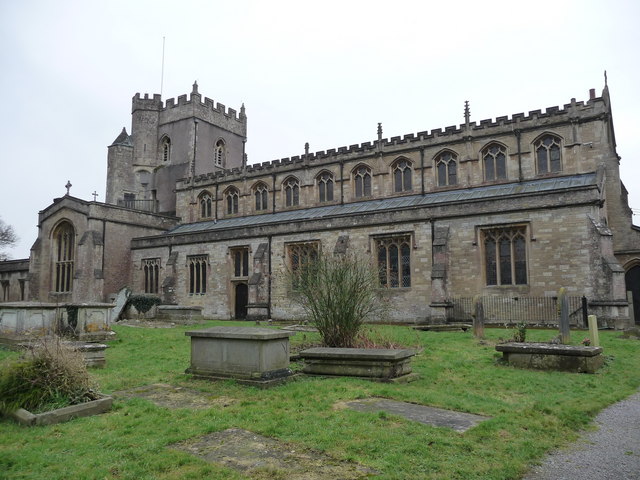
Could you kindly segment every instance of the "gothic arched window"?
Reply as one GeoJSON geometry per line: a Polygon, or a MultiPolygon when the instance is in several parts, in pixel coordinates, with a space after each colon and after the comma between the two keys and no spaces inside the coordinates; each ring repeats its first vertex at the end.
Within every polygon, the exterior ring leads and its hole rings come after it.
{"type": "Polygon", "coordinates": [[[506,165],[506,148],[503,146],[496,143],[492,143],[483,149],[482,154],[485,179],[486,181],[503,180],[507,178],[506,165]]]}
{"type": "Polygon", "coordinates": [[[216,166],[223,167],[226,153],[225,144],[223,140],[219,139],[216,143],[214,150],[214,163],[216,166]]]}
{"type": "Polygon", "coordinates": [[[73,284],[75,241],[75,232],[73,227],[70,223],[65,221],[59,224],[55,229],[53,235],[53,242],[55,265],[55,277],[54,282],[55,292],[71,292],[73,284]]]}
{"type": "Polygon", "coordinates": [[[283,183],[283,188],[285,200],[285,206],[288,207],[295,206],[299,205],[299,182],[297,178],[293,177],[288,177],[283,183]]]}
{"type": "Polygon", "coordinates": [[[161,149],[162,161],[165,162],[169,162],[171,157],[171,141],[169,137],[168,136],[164,136],[161,141],[161,149]]]}
{"type": "Polygon", "coordinates": [[[239,205],[239,193],[238,189],[234,187],[230,187],[226,192],[226,211],[228,215],[237,214],[239,205]]]}
{"type": "Polygon", "coordinates": [[[455,153],[448,151],[440,153],[436,159],[436,167],[438,186],[451,186],[457,184],[457,157],[455,153]]]}
{"type": "Polygon", "coordinates": [[[326,202],[333,201],[333,188],[334,184],[333,175],[329,172],[323,172],[316,177],[316,181],[318,186],[318,194],[319,202],[326,202]]]}
{"type": "Polygon", "coordinates": [[[255,210],[258,211],[266,210],[268,207],[268,188],[265,183],[259,182],[254,188],[255,206],[255,210]]]}
{"type": "Polygon", "coordinates": [[[401,158],[394,163],[392,168],[394,185],[393,189],[395,193],[411,191],[412,189],[412,164],[408,159],[401,158]]]}
{"type": "Polygon", "coordinates": [[[353,178],[355,190],[355,197],[358,198],[367,197],[371,196],[371,192],[372,178],[371,170],[367,165],[363,165],[356,168],[353,172],[353,178]]]}
{"type": "Polygon", "coordinates": [[[539,174],[559,172],[562,170],[561,159],[561,139],[554,135],[548,134],[543,136],[535,142],[534,147],[536,154],[536,159],[537,173],[539,174]]]}
{"type": "Polygon", "coordinates": [[[205,191],[200,194],[199,198],[200,214],[200,218],[210,218],[212,215],[212,197],[210,193],[205,191]]]}

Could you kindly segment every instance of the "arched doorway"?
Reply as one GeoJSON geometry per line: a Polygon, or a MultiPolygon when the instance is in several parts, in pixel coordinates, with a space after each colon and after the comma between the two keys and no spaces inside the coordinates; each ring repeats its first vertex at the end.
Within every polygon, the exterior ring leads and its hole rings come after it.
{"type": "Polygon", "coordinates": [[[640,265],[636,265],[626,271],[625,276],[626,290],[632,292],[633,296],[634,320],[636,324],[640,324],[640,265]]]}
{"type": "Polygon", "coordinates": [[[248,291],[248,285],[245,283],[238,283],[235,287],[235,319],[246,319],[247,315],[248,291]]]}

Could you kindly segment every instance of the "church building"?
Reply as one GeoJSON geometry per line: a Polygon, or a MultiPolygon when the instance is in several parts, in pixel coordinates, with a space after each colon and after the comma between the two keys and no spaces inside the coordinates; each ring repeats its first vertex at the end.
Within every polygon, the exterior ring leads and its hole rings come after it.
{"type": "Polygon", "coordinates": [[[39,213],[39,232],[28,261],[0,262],[1,301],[106,302],[125,285],[135,293],[157,295],[164,304],[199,310],[205,318],[298,320],[302,314],[286,272],[299,270],[319,255],[354,254],[369,260],[379,271],[380,293],[390,305],[388,322],[439,323],[465,315],[463,300],[479,296],[522,304],[529,299],[554,299],[562,287],[573,297],[584,297],[589,308],[603,323],[618,327],[640,322],[640,228],[634,226],[619,168],[611,105],[607,85],[599,97],[592,89],[586,102],[573,99],[563,106],[472,122],[467,105],[463,124],[384,139],[380,123],[375,140],[312,153],[307,145],[301,155],[249,166],[246,161],[247,119],[244,105],[237,111],[200,95],[195,83],[190,94],[163,101],[160,95],[133,96],[131,134],[124,129],[108,148],[108,167],[105,203],[62,196],[39,213]]]}

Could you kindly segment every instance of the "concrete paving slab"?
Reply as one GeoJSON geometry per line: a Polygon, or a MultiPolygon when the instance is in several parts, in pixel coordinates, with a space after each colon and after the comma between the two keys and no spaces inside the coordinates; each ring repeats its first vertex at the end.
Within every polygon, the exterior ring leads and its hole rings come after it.
{"type": "Polygon", "coordinates": [[[386,399],[376,398],[366,399],[346,402],[346,405],[353,410],[364,412],[373,412],[382,411],[400,416],[409,420],[433,426],[450,428],[459,432],[463,432],[490,418],[489,417],[432,407],[416,404],[386,399]]]}
{"type": "Polygon", "coordinates": [[[378,472],[354,463],[341,461],[324,454],[241,429],[233,428],[191,439],[169,446],[169,448],[184,451],[210,462],[220,464],[241,472],[251,478],[285,478],[289,480],[357,480],[369,477],[378,472]]]}

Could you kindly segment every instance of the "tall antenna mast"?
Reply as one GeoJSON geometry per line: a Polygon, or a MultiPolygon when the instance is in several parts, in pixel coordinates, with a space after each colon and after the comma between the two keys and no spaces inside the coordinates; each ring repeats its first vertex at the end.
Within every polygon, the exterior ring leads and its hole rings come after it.
{"type": "Polygon", "coordinates": [[[162,59],[161,78],[161,83],[160,94],[162,97],[163,89],[164,69],[165,49],[165,38],[163,35],[162,59]]]}

